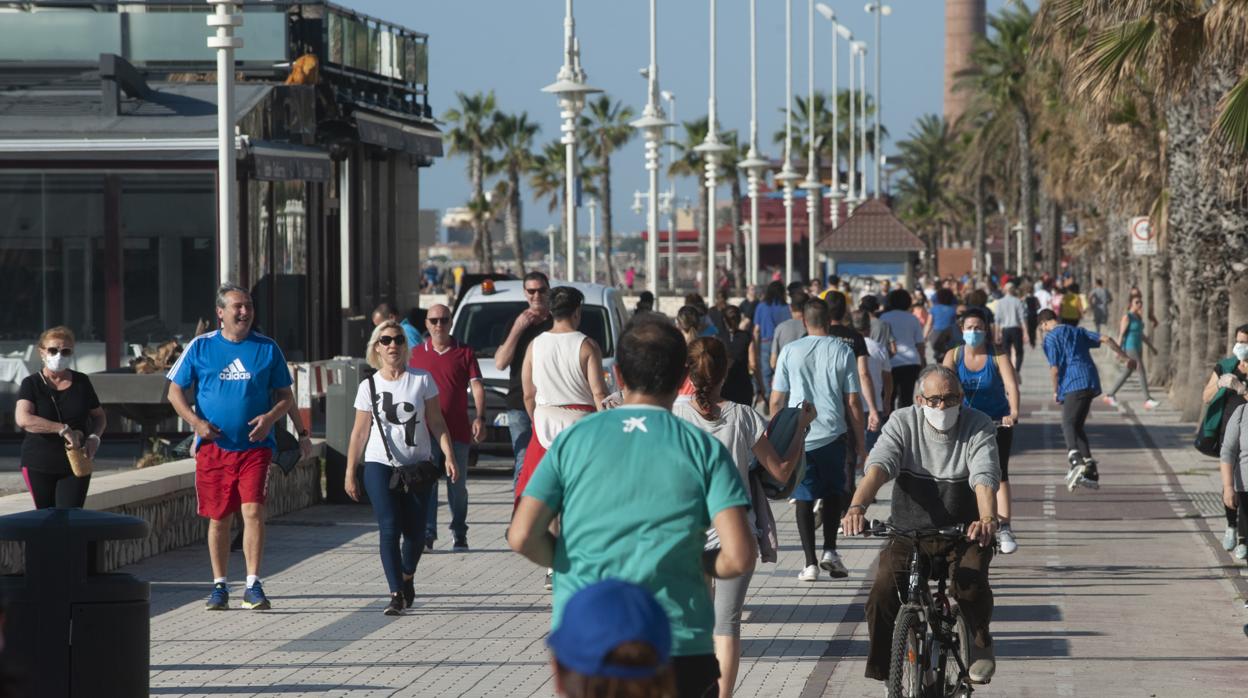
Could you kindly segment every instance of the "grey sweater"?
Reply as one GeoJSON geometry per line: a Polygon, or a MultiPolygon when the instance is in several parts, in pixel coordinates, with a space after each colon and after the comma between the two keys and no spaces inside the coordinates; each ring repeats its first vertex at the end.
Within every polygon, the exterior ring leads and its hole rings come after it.
{"type": "Polygon", "coordinates": [[[880,468],[892,479],[896,480],[892,496],[891,520],[894,525],[905,528],[940,527],[977,521],[979,516],[974,487],[986,484],[995,490],[999,485],[1001,474],[996,443],[995,425],[988,416],[972,408],[962,407],[955,428],[946,433],[939,432],[928,424],[918,404],[898,410],[890,416],[867,460],[868,466],[880,468]]]}
{"type": "Polygon", "coordinates": [[[1220,461],[1231,465],[1234,489],[1239,492],[1248,491],[1248,443],[1248,404],[1242,404],[1234,410],[1227,422],[1221,447],[1220,461]]]}

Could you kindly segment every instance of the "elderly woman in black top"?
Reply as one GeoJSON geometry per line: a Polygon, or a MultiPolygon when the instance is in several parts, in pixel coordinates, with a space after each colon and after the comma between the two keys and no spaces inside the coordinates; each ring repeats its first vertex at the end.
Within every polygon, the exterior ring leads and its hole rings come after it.
{"type": "Polygon", "coordinates": [[[93,459],[106,423],[105,413],[87,376],[69,369],[75,342],[73,333],[67,327],[55,327],[42,332],[38,343],[43,366],[39,372],[26,378],[20,385],[15,417],[17,425],[26,432],[21,451],[22,471],[37,508],[81,508],[85,501],[91,475],[76,477],[71,469],[67,449],[85,448],[87,457],[93,459]]]}

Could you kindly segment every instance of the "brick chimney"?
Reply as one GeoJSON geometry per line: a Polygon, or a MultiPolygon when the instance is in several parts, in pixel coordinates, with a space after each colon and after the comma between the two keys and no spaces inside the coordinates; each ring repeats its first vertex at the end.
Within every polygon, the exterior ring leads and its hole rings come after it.
{"type": "Polygon", "coordinates": [[[977,38],[985,34],[985,0],[945,0],[946,15],[944,73],[944,113],[946,120],[952,124],[961,116],[968,106],[970,94],[962,90],[955,91],[956,77],[958,73],[971,67],[971,52],[977,38]]]}

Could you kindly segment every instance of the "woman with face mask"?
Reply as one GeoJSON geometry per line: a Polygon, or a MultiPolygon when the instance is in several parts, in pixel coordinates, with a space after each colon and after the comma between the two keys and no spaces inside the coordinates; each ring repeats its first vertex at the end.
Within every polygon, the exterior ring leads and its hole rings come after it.
{"type": "MultiPolygon", "coordinates": [[[[1248,401],[1248,323],[1236,328],[1232,355],[1216,363],[1202,394],[1202,401],[1206,406],[1200,434],[1212,437],[1214,445],[1224,445],[1227,418],[1235,412],[1236,408],[1248,401]]],[[[1222,542],[1224,548],[1229,551],[1235,550],[1238,544],[1248,539],[1248,513],[1243,506],[1226,506],[1225,511],[1227,524],[1222,542]]]]}
{"type": "MultiPolygon", "coordinates": [[[[1142,359],[1144,345],[1148,342],[1144,332],[1143,307],[1142,297],[1132,296],[1129,302],[1128,311],[1121,319],[1120,328],[1120,342],[1124,352],[1136,361],[1139,378],[1145,398],[1143,405],[1144,409],[1153,409],[1159,404],[1152,399],[1149,389],[1147,375],[1142,359]]],[[[1116,394],[1134,371],[1125,367],[1115,384],[1104,398],[1104,402],[1110,406],[1117,406],[1116,394]]]]}
{"type": "Polygon", "coordinates": [[[997,533],[1000,552],[1007,555],[1016,551],[1018,545],[1010,526],[1011,510],[1011,496],[1008,478],[1008,466],[1013,440],[1013,428],[1018,423],[1019,407],[1019,393],[1017,377],[1008,355],[997,351],[990,339],[988,323],[984,311],[978,308],[969,308],[958,320],[964,344],[945,354],[943,365],[957,373],[964,396],[963,405],[983,412],[996,423],[996,440],[1001,470],[1000,485],[995,495],[1000,526],[997,533]]]}
{"type": "Polygon", "coordinates": [[[68,368],[73,360],[75,341],[72,331],[63,326],[50,328],[40,335],[38,344],[43,366],[39,372],[26,378],[20,385],[15,413],[16,425],[26,432],[21,451],[22,471],[37,509],[48,508],[80,508],[84,505],[90,480],[89,464],[96,454],[106,423],[105,413],[87,375],[68,368]],[[82,477],[76,475],[70,461],[72,455],[79,463],[79,472],[86,471],[82,477]]]}

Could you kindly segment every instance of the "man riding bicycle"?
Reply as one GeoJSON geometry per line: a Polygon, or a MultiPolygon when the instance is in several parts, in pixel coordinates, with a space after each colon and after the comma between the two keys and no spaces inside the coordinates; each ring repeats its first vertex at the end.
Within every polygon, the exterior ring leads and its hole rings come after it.
{"type": "MultiPolygon", "coordinates": [[[[958,376],[943,365],[929,365],[920,373],[915,405],[894,411],[867,459],[865,472],[842,523],[846,536],[860,535],[866,526],[866,510],[883,484],[895,478],[890,518],[893,526],[904,529],[938,528],[966,524],[967,540],[951,544],[935,540],[920,543],[920,552],[935,553],[937,547],[947,547],[952,595],[964,615],[972,638],[969,678],[974,683],[986,683],[996,670],[989,627],[994,602],[988,580],[988,568],[993,553],[992,542],[998,527],[994,499],[1001,475],[996,444],[996,429],[991,419],[982,412],[962,406],[963,396],[958,376]]],[[[898,589],[905,589],[914,542],[894,538],[881,550],[876,577],[866,605],[870,641],[865,676],[887,682],[893,626],[902,602],[898,589]]]]}

